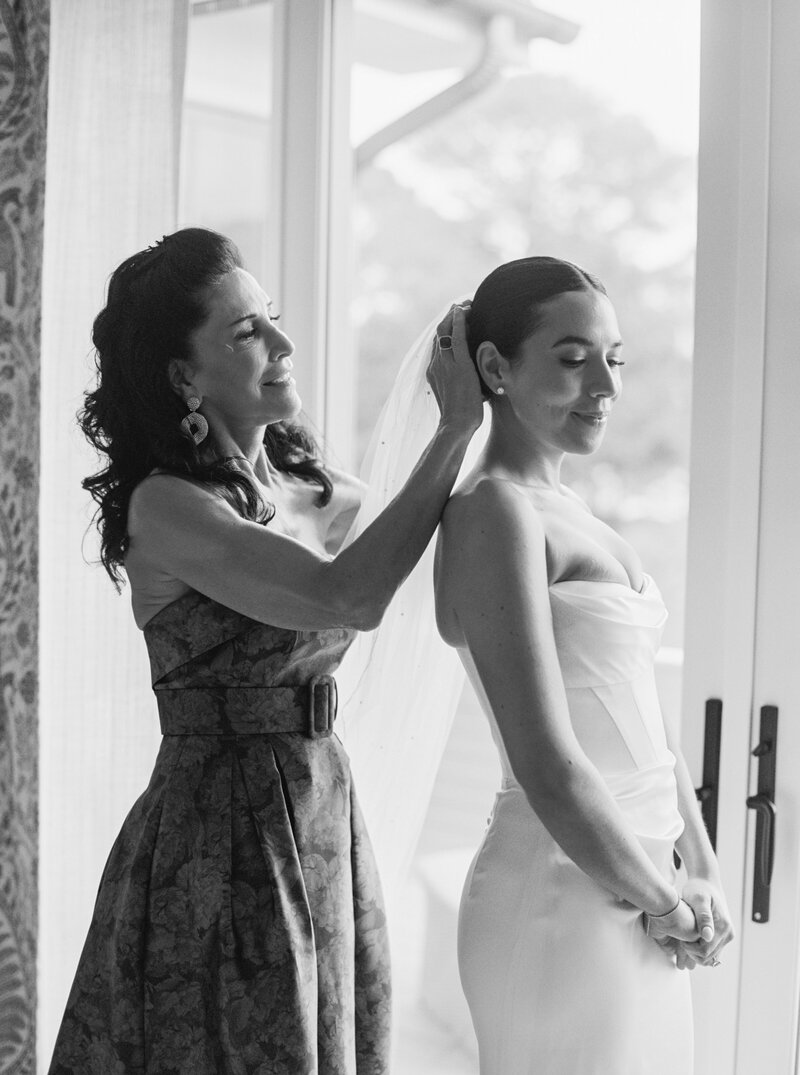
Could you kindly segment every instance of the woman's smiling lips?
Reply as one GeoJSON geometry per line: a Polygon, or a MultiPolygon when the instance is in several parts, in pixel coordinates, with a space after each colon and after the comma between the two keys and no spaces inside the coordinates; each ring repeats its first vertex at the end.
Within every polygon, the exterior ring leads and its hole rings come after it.
{"type": "Polygon", "coordinates": [[[283,372],[267,381],[263,382],[263,387],[280,387],[295,384],[294,379],[291,375],[291,366],[283,372]]]}
{"type": "Polygon", "coordinates": [[[573,415],[585,423],[591,426],[600,426],[606,422],[610,411],[606,411],[588,412],[572,412],[573,415]]]}

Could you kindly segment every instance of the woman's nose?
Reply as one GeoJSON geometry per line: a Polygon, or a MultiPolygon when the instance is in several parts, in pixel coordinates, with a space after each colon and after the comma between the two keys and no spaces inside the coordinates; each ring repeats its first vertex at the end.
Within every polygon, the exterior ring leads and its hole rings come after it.
{"type": "Polygon", "coordinates": [[[603,359],[595,370],[588,393],[594,398],[616,397],[619,391],[618,375],[615,369],[611,368],[603,359]]]}
{"type": "Polygon", "coordinates": [[[267,342],[268,350],[268,361],[276,362],[293,354],[295,348],[293,343],[286,334],[279,329],[274,321],[264,317],[262,325],[262,331],[267,342]]]}
{"type": "Polygon", "coordinates": [[[606,385],[597,385],[592,387],[589,394],[594,398],[604,398],[616,396],[616,388],[611,384],[606,385]]]}

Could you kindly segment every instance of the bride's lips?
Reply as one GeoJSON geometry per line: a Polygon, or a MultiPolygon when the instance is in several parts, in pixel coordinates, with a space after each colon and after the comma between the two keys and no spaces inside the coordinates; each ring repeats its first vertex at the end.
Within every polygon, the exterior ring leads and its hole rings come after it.
{"type": "Polygon", "coordinates": [[[607,421],[610,411],[603,411],[601,412],[572,412],[573,415],[585,423],[593,427],[598,427],[603,425],[607,421]]]}

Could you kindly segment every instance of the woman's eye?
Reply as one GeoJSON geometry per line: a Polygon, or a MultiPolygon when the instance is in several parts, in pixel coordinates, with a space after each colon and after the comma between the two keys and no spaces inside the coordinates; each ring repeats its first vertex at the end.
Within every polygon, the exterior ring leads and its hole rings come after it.
{"type": "Polygon", "coordinates": [[[608,360],[608,365],[615,367],[620,367],[625,365],[625,361],[613,358],[608,360]]]}
{"type": "Polygon", "coordinates": [[[275,314],[270,311],[268,314],[269,320],[273,323],[280,321],[280,313],[275,314]]]}
{"type": "Polygon", "coordinates": [[[570,368],[575,368],[579,367],[585,363],[585,359],[581,358],[562,358],[561,360],[562,364],[570,368]]]}
{"type": "Polygon", "coordinates": [[[245,341],[251,339],[255,336],[255,328],[251,327],[250,329],[242,330],[236,334],[235,339],[239,341],[245,341]]]}

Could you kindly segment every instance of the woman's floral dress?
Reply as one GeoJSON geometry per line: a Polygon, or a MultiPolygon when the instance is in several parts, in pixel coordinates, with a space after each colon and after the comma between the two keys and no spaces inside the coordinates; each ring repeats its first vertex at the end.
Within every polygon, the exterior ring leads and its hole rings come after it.
{"type": "Polygon", "coordinates": [[[103,875],[93,919],[57,1041],[49,1075],[179,1075],[384,1075],[388,1070],[390,984],[384,912],[371,850],[353,789],[347,756],[331,728],[335,690],[331,676],[353,637],[350,631],[295,632],[258,623],[192,591],[159,612],[144,628],[164,738],[148,788],[133,807],[112,850],[103,875]]]}

